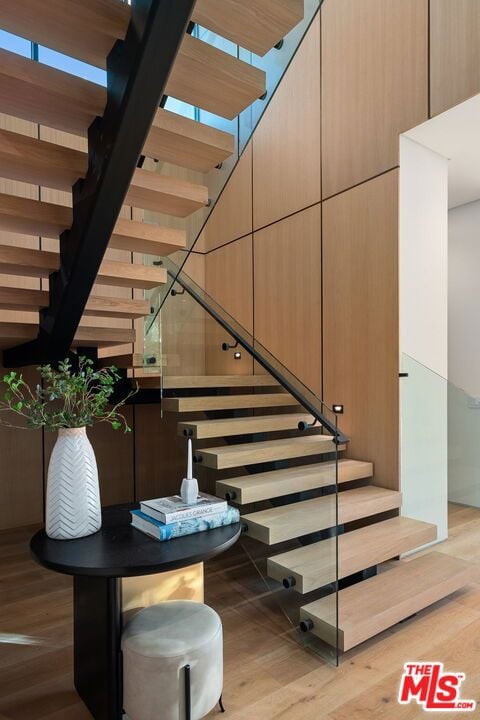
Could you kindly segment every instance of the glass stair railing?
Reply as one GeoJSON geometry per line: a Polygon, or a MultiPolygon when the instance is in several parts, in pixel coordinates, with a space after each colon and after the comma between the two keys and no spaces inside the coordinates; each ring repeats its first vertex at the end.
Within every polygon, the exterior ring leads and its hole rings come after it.
{"type": "MultiPolygon", "coordinates": [[[[162,420],[171,427],[170,436],[176,444],[179,478],[186,460],[187,437],[192,437],[196,475],[201,490],[223,497],[240,510],[243,527],[241,546],[251,565],[248,589],[242,600],[287,638],[293,639],[333,663],[337,663],[337,594],[338,462],[347,440],[337,425],[337,415],[329,408],[198,285],[182,272],[159,312],[150,323],[145,336],[145,366],[134,371],[140,387],[160,396],[162,420]],[[317,624],[313,632],[303,608],[321,599],[327,633],[317,624]]],[[[175,272],[167,259],[168,273],[175,272]]]]}

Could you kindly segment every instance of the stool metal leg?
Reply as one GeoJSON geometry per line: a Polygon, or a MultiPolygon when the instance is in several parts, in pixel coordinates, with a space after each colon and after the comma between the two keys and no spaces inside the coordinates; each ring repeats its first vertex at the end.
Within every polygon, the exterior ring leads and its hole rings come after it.
{"type": "Polygon", "coordinates": [[[184,667],[185,673],[185,720],[191,720],[191,688],[190,669],[190,665],[188,664],[184,667]]]}
{"type": "Polygon", "coordinates": [[[220,697],[219,702],[220,709],[222,713],[225,713],[225,708],[223,702],[223,693],[220,697]]]}

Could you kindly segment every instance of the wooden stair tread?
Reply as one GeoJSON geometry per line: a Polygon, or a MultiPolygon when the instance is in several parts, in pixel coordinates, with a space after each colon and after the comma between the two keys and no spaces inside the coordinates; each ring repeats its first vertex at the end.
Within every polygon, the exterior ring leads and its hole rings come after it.
{"type": "MultiPolygon", "coordinates": [[[[448,596],[468,583],[471,577],[471,565],[465,561],[439,552],[432,552],[411,560],[392,563],[391,567],[378,575],[340,591],[338,595],[339,633],[339,649],[345,651],[448,596]]],[[[300,608],[301,619],[311,619],[314,624],[312,632],[332,645],[336,646],[336,604],[330,595],[300,608]]]]}
{"type": "MultiPolygon", "coordinates": [[[[291,494],[297,492],[303,492],[336,484],[336,462],[326,462],[309,465],[289,468],[239,477],[231,478],[216,483],[216,494],[224,498],[226,493],[235,493],[235,504],[244,504],[266,500],[291,494]]],[[[373,463],[346,459],[340,459],[338,463],[338,482],[343,483],[371,477],[373,473],[373,463]]]]}
{"type": "MultiPolygon", "coordinates": [[[[273,544],[336,526],[337,516],[335,494],[316,498],[243,515],[242,520],[248,527],[248,536],[268,544],[273,544]]],[[[338,523],[342,524],[398,508],[401,504],[401,493],[374,486],[370,486],[338,492],[338,523]]]]}
{"type": "Polygon", "coordinates": [[[124,369],[139,366],[143,366],[144,362],[144,355],[141,353],[121,353],[123,354],[105,355],[99,359],[100,366],[104,367],[114,365],[118,368],[124,369]]]}
{"type": "MultiPolygon", "coordinates": [[[[40,278],[48,278],[51,273],[58,270],[59,262],[59,254],[55,252],[45,251],[34,249],[0,245],[0,272],[4,274],[40,278]]],[[[162,268],[116,261],[104,260],[101,265],[96,279],[99,284],[142,289],[152,289],[166,282],[166,271],[162,268]]]]}
{"type": "MultiPolygon", "coordinates": [[[[370,567],[380,564],[406,552],[413,550],[437,539],[437,529],[435,525],[400,516],[339,535],[338,540],[338,579],[344,578],[370,567]]],[[[337,561],[336,538],[331,538],[298,548],[267,559],[268,576],[280,582],[287,578],[293,578],[295,590],[304,594],[320,588],[335,581],[337,576],[337,561]]]]}
{"type": "MultiPolygon", "coordinates": [[[[79,7],[77,0],[52,0],[46,5],[40,0],[22,0],[8,13],[8,7],[0,7],[0,26],[16,34],[99,67],[105,67],[105,60],[116,39],[124,38],[130,17],[130,7],[115,0],[83,0],[79,7]]],[[[263,55],[281,39],[303,18],[303,0],[221,0],[198,0],[192,15],[193,21],[259,55],[263,55]]]]}
{"type": "MultiPolygon", "coordinates": [[[[88,156],[85,152],[6,130],[0,130],[0,176],[14,180],[71,192],[72,187],[79,178],[85,177],[88,165],[88,156]]],[[[208,204],[208,190],[206,186],[173,177],[164,176],[157,172],[136,168],[129,189],[126,195],[125,202],[136,207],[180,217],[185,217],[208,204]]]]}
{"type": "MultiPolygon", "coordinates": [[[[165,89],[166,94],[223,117],[233,119],[263,94],[266,88],[265,72],[198,39],[186,34],[182,42],[165,89]]],[[[71,0],[58,0],[52,2],[55,18],[50,14],[48,5],[42,10],[38,0],[23,0],[32,6],[32,17],[25,19],[24,13],[15,13],[17,3],[0,15],[1,26],[8,31],[78,58],[84,61],[105,68],[108,52],[104,54],[107,47],[113,47],[116,39],[113,34],[123,39],[127,30],[131,9],[125,4],[117,16],[114,31],[92,20],[92,12],[98,5],[97,0],[83,0],[80,7],[73,5],[71,0]],[[77,37],[71,44],[67,39],[75,33],[77,37]]],[[[117,6],[121,4],[116,0],[107,0],[117,6]]]]}
{"type": "MultiPolygon", "coordinates": [[[[80,325],[77,330],[74,341],[73,347],[79,346],[82,347],[90,346],[101,347],[106,347],[133,343],[135,340],[135,331],[131,329],[117,328],[110,328],[92,327],[80,325]]],[[[38,324],[32,323],[0,322],[0,348],[4,349],[20,343],[35,339],[38,332],[38,324]]]]}
{"type": "MultiPolygon", "coordinates": [[[[0,229],[10,232],[52,238],[58,238],[63,231],[72,225],[72,212],[71,208],[47,202],[0,193],[0,229]]],[[[162,227],[148,223],[119,218],[109,242],[109,248],[154,255],[167,255],[186,247],[186,231],[172,228],[162,227]]]]}
{"type": "Polygon", "coordinates": [[[143,152],[146,156],[202,172],[208,172],[223,162],[233,154],[235,142],[233,135],[164,109],[159,108],[156,114],[144,147],[143,152]]]}
{"type": "Polygon", "coordinates": [[[269,375],[225,375],[179,376],[163,375],[157,370],[150,370],[147,366],[133,372],[142,387],[153,386],[158,387],[162,386],[165,389],[217,388],[244,387],[262,387],[279,386],[279,382],[269,375]]]}
{"type": "MultiPolygon", "coordinates": [[[[90,296],[84,311],[84,316],[110,317],[130,319],[137,319],[150,314],[150,302],[146,300],[96,296],[90,296]]],[[[8,287],[0,287],[0,308],[8,310],[38,311],[42,308],[47,307],[49,303],[49,291],[26,288],[8,287]]]]}
{"type": "Polygon", "coordinates": [[[197,0],[193,13],[192,19],[204,27],[261,56],[276,45],[285,35],[304,18],[304,0],[242,0],[224,0],[220,3],[216,0],[197,0]]]}
{"type": "MultiPolygon", "coordinates": [[[[195,451],[195,455],[201,455],[203,465],[214,469],[223,469],[259,463],[311,456],[335,451],[335,445],[329,435],[317,434],[313,435],[274,440],[268,440],[260,442],[252,442],[220,447],[200,448],[195,451]]],[[[338,450],[345,449],[345,446],[339,445],[338,450]]]]}
{"type": "Polygon", "coordinates": [[[265,72],[224,52],[213,46],[187,34],[184,38],[166,86],[166,94],[225,118],[233,119],[265,93],[266,87],[266,76],[265,72]]]}
{"type": "Polygon", "coordinates": [[[178,423],[178,435],[184,435],[191,432],[191,438],[198,439],[212,438],[259,433],[266,433],[291,430],[296,430],[300,422],[312,423],[313,417],[307,414],[281,414],[279,415],[255,416],[240,418],[229,418],[225,419],[182,422],[178,423]]]}
{"type": "MultiPolygon", "coordinates": [[[[0,48],[0,105],[5,113],[77,135],[86,136],[88,128],[96,116],[103,115],[106,102],[106,91],[104,87],[0,48]]],[[[234,147],[234,139],[232,135],[163,109],[158,109],[144,147],[145,154],[158,160],[163,160],[204,172],[209,171],[232,154],[234,147]]],[[[76,2],[76,8],[82,7],[76,2]]]]}
{"type": "Polygon", "coordinates": [[[295,398],[285,393],[270,393],[266,394],[233,395],[198,397],[189,397],[167,398],[162,398],[162,406],[165,411],[176,412],[191,412],[230,409],[238,409],[268,407],[280,407],[297,406],[298,402],[295,398]]]}

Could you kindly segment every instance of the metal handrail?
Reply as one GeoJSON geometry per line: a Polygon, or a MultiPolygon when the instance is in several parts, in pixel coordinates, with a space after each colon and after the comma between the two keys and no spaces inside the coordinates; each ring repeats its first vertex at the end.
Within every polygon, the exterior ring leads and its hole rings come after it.
{"type": "MultiPolygon", "coordinates": [[[[207,301],[202,290],[198,291],[192,286],[194,282],[189,278],[191,285],[182,277],[167,266],[168,261],[164,261],[168,275],[172,278],[215,320],[271,375],[278,381],[280,385],[292,395],[331,435],[336,445],[349,443],[349,438],[340,431],[337,426],[318,409],[313,401],[308,398],[308,393],[313,394],[306,386],[304,394],[288,379],[287,374],[292,374],[286,367],[283,372],[275,367],[255,346],[253,338],[251,342],[243,336],[225,316],[227,313],[220,308],[216,310],[213,306],[216,302],[211,298],[207,301]]],[[[302,382],[297,380],[298,384],[302,382]]]]}

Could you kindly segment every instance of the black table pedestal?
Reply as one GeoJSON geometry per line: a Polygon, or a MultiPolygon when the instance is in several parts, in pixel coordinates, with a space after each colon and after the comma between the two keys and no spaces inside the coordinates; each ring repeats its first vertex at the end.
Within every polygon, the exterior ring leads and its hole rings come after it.
{"type": "Polygon", "coordinates": [[[86,576],[75,576],[73,580],[74,596],[74,682],[78,693],[95,720],[122,720],[122,711],[121,600],[121,580],[117,578],[109,578],[86,576]]]}

